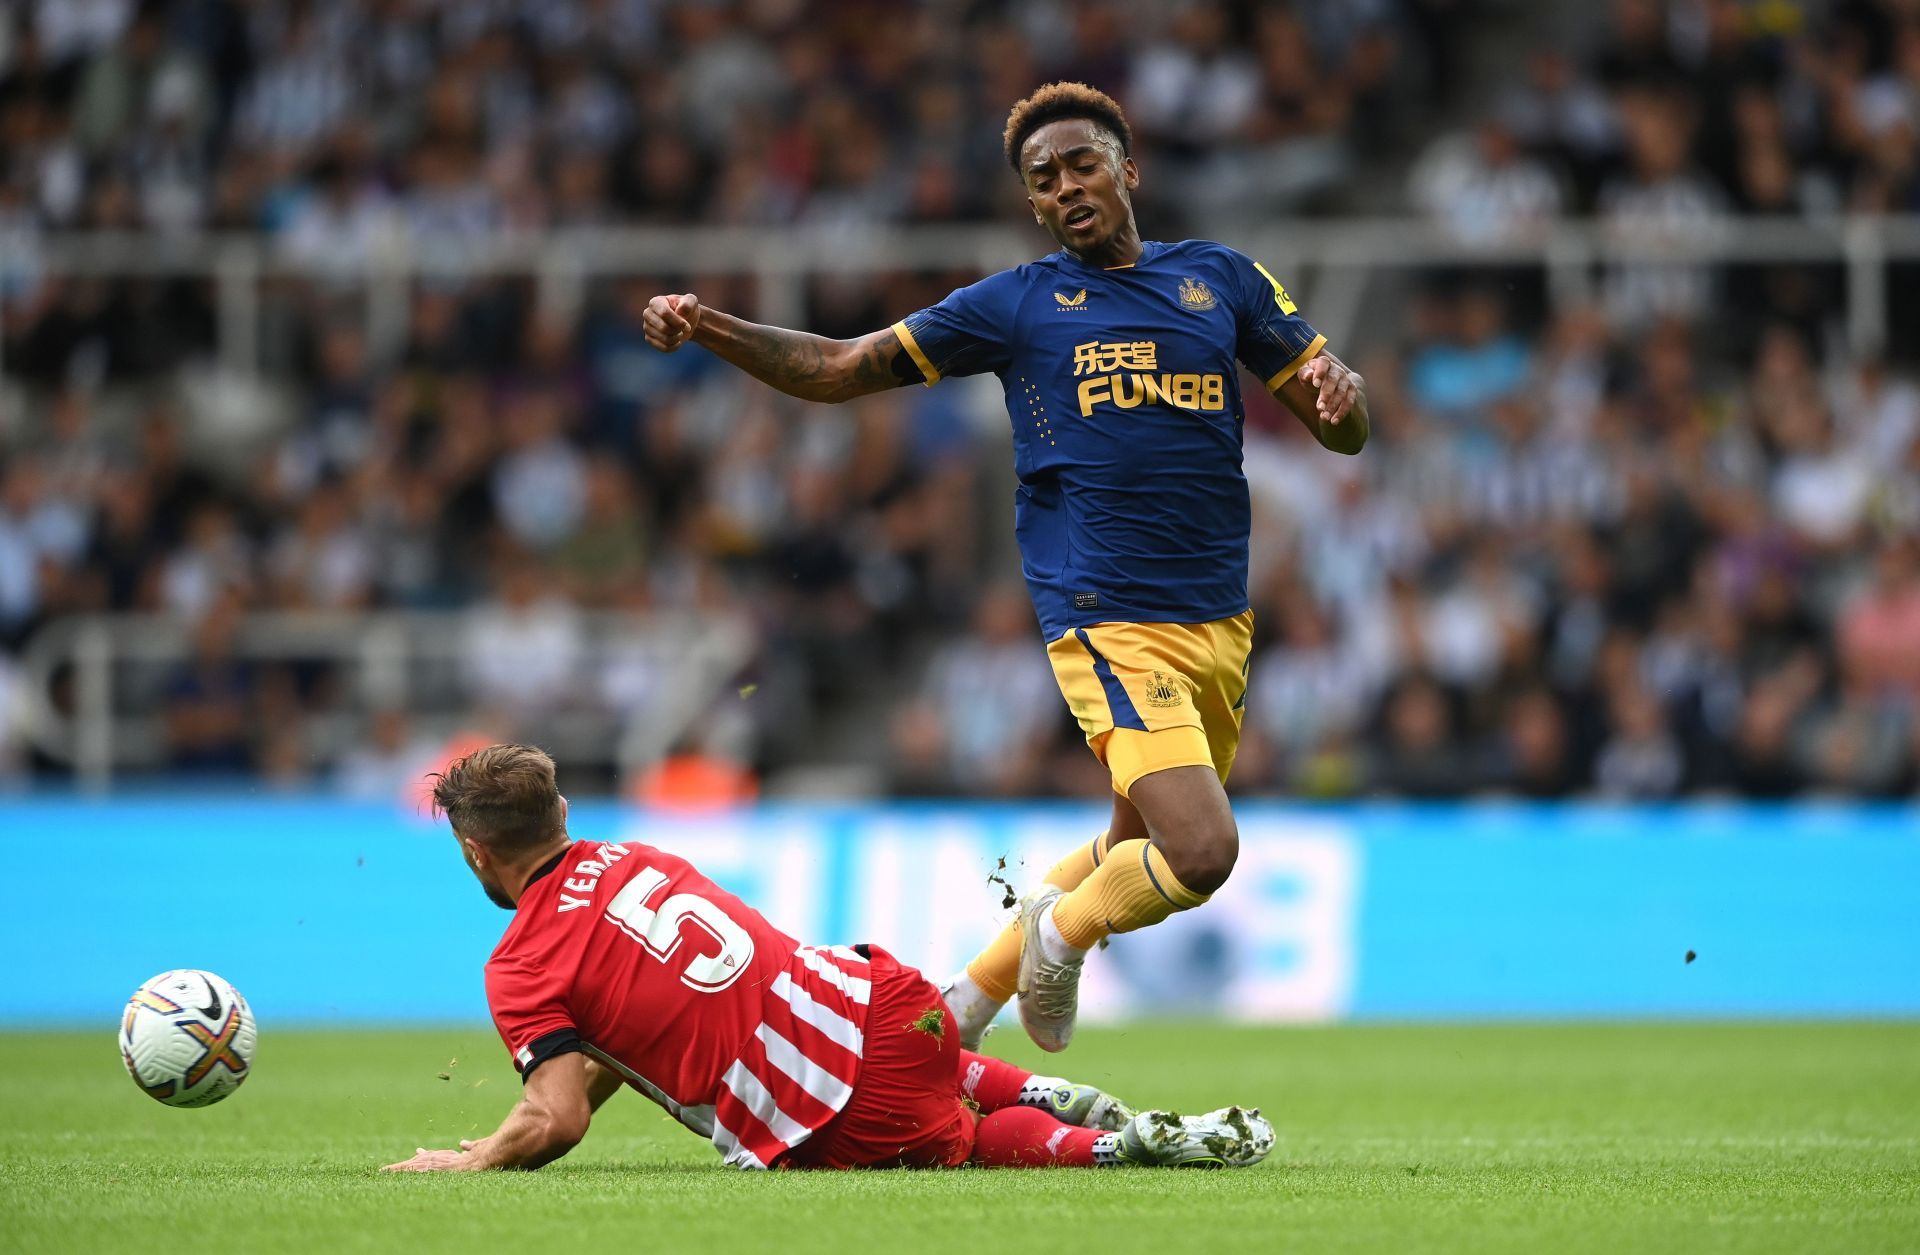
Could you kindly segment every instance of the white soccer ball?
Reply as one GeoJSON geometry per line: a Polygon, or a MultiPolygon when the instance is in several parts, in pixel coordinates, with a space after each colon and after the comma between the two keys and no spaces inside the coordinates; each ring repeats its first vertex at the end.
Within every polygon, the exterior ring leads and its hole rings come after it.
{"type": "Polygon", "coordinates": [[[150,1097],[173,1107],[202,1107],[219,1101],[239,1087],[249,1073],[256,1045],[256,1023],[246,1001],[227,981],[208,971],[184,969],[163,972],[142,984],[126,1005],[119,1036],[123,1061],[134,1080],[150,1097]]]}

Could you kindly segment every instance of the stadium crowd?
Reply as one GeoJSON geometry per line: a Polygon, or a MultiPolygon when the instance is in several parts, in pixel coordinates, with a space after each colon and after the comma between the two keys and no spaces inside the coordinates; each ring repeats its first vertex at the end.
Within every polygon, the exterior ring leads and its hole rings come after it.
{"type": "MultiPolygon", "coordinates": [[[[893,392],[834,408],[794,405],[693,350],[661,357],[640,340],[644,300],[685,278],[713,306],[752,309],[751,285],[727,277],[631,276],[595,286],[579,310],[545,307],[519,278],[418,284],[397,346],[370,344],[354,272],[388,232],[449,249],[496,232],[601,224],[848,225],[1025,218],[997,145],[1005,105],[1048,77],[1086,78],[1121,97],[1138,133],[1148,233],[1232,232],[1235,215],[1337,211],[1398,168],[1404,204],[1467,240],[1501,238],[1567,212],[1685,232],[1725,214],[1920,210],[1920,11],[1901,0],[1617,0],[1588,38],[1546,40],[1491,94],[1467,82],[1462,6],[1441,0],[1159,5],[610,0],[42,1],[15,6],[0,33],[0,358],[23,403],[0,415],[0,778],[54,778],[69,768],[29,747],[18,657],[38,628],[74,611],[157,610],[193,624],[193,654],[144,692],[164,731],[166,768],[384,787],[378,763],[413,736],[406,711],[372,711],[345,742],[313,731],[348,695],[311,666],[249,664],[234,652],[236,617],[254,609],[434,609],[463,614],[462,691],[495,732],[537,735],[545,720],[621,699],[619,676],[587,648],[582,611],[693,607],[753,624],[756,654],[685,744],[771,780],[834,755],[885,764],[873,786],[901,794],[1095,795],[1103,781],[1056,693],[1006,542],[1006,419],[991,380],[893,392]],[[52,277],[32,264],[39,233],[68,228],[259,232],[309,273],[270,292],[266,363],[294,383],[285,430],[236,462],[174,382],[214,346],[212,297],[202,282],[52,277]]],[[[1622,267],[1604,275],[1592,308],[1548,308],[1536,275],[1478,269],[1427,275],[1400,305],[1404,324],[1356,348],[1378,419],[1374,444],[1352,462],[1316,451],[1256,386],[1248,397],[1258,641],[1236,791],[1313,795],[1910,793],[1920,788],[1920,419],[1912,305],[1896,309],[1885,363],[1837,337],[1838,285],[1820,266],[1622,267]]],[[[811,328],[854,335],[942,297],[964,273],[814,283],[811,328]]]]}

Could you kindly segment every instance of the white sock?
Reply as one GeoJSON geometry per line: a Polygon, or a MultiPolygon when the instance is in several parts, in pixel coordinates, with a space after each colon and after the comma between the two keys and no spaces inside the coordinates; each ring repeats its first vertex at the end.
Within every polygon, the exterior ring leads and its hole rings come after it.
{"type": "Polygon", "coordinates": [[[1003,1004],[990,998],[964,969],[953,977],[943,993],[960,1031],[965,1037],[971,1037],[985,1029],[996,1017],[1003,1004]]]}
{"type": "Polygon", "coordinates": [[[1065,939],[1057,926],[1054,913],[1058,904],[1058,900],[1046,912],[1041,921],[1039,931],[1043,953],[1054,962],[1064,962],[1083,958],[1087,952],[1085,948],[1074,946],[1065,939]]]}

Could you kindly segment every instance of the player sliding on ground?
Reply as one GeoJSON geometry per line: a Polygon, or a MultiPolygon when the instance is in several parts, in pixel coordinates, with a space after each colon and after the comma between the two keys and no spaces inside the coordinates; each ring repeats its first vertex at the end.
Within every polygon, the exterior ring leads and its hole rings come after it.
{"type": "Polygon", "coordinates": [[[889,388],[990,371],[1001,378],[1016,440],[1016,532],[1029,585],[1061,691],[1112,780],[1114,807],[1109,830],[1053,867],[1001,936],[943,989],[971,1048],[1017,987],[1022,1021],[1037,1045],[1056,1052],[1071,1041],[1083,955],[1108,935],[1136,930],[1202,904],[1226,881],[1238,853],[1238,833],[1224,788],[1238,745],[1253,631],[1247,588],[1250,499],[1242,468],[1242,413],[1236,362],[1246,364],[1327,449],[1356,454],[1370,431],[1361,377],[1332,355],[1270,271],[1219,243],[1142,241],[1129,198],[1139,181],[1126,121],[1114,100],[1080,83],[1054,83],[1013,107],[1003,140],[1035,217],[1062,248],[1039,261],[988,277],[880,331],[846,342],[751,323],[702,306],[693,294],[654,297],[644,318],[649,343],[668,352],[691,340],[786,394],[834,402],[889,388]]]}
{"type": "Polygon", "coordinates": [[[729,1164],[745,1168],[1116,1166],[1245,1166],[1265,1158],[1275,1137],[1257,1109],[1226,1108],[1198,1118],[1131,1110],[1096,1088],[1042,1076],[963,1049],[950,1012],[929,980],[876,946],[804,947],[680,858],[641,844],[573,841],[549,756],[531,747],[497,744],[456,761],[436,781],[434,805],[448,816],[466,861],[491,901],[516,913],[486,967],[486,990],[494,1020],[524,1082],[524,1096],[495,1133],[454,1150],[422,1150],[390,1171],[535,1169],[567,1153],[585,1135],[593,1112],[626,1082],[715,1145],[729,1164]]]}

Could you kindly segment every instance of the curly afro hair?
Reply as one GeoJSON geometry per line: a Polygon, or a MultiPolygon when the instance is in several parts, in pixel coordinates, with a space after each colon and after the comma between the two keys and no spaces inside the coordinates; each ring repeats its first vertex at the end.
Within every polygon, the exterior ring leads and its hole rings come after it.
{"type": "Polygon", "coordinates": [[[1119,142],[1123,156],[1131,156],[1131,132],[1119,104],[1104,92],[1080,82],[1054,82],[1041,87],[1012,107],[1004,133],[1005,156],[1016,173],[1021,173],[1019,157],[1021,148],[1034,131],[1052,122],[1064,119],[1081,119],[1091,121],[1112,133],[1119,142]]]}

